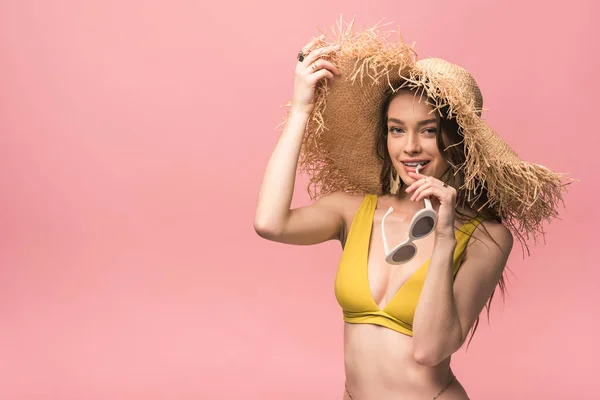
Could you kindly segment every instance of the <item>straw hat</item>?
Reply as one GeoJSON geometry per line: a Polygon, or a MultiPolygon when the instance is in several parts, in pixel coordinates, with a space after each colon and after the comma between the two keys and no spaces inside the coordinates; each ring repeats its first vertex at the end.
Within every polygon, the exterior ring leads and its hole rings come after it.
{"type": "Polygon", "coordinates": [[[309,176],[308,192],[312,199],[337,191],[360,193],[382,194],[381,176],[383,161],[376,153],[376,139],[381,127],[380,106],[387,92],[403,87],[409,87],[423,93],[435,110],[447,109],[461,127],[467,161],[458,168],[464,173],[464,185],[457,190],[466,190],[468,203],[473,204],[486,188],[488,193],[486,207],[492,207],[524,244],[526,238],[543,234],[542,223],[557,217],[557,208],[569,179],[543,166],[522,161],[481,117],[483,102],[481,92],[475,80],[466,69],[439,58],[419,59],[412,47],[407,46],[400,37],[397,43],[387,41],[394,31],[379,32],[377,26],[359,33],[352,32],[353,22],[343,31],[341,20],[333,40],[321,39],[316,48],[340,43],[342,49],[329,58],[343,74],[330,84],[323,79],[315,92],[315,106],[307,125],[299,163],[300,170],[309,176]]]}

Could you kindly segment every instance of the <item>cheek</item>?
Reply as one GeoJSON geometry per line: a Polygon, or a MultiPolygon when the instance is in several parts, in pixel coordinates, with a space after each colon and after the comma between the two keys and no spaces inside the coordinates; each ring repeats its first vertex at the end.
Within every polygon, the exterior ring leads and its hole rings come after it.
{"type": "Polygon", "coordinates": [[[439,155],[439,157],[436,157],[435,175],[439,177],[448,169],[449,165],[447,161],[441,156],[443,155],[439,155]]]}
{"type": "Polygon", "coordinates": [[[436,141],[434,140],[431,147],[428,148],[428,152],[432,157],[435,161],[435,166],[436,174],[442,172],[443,172],[447,169],[448,165],[447,161],[445,159],[438,149],[436,141]]]}
{"type": "Polygon", "coordinates": [[[388,153],[389,153],[391,158],[394,160],[399,150],[399,145],[398,140],[393,140],[388,137],[387,144],[388,153]]]}
{"type": "Polygon", "coordinates": [[[427,151],[437,162],[441,162],[445,160],[444,159],[437,146],[437,144],[436,140],[432,139],[428,144],[427,151]]]}

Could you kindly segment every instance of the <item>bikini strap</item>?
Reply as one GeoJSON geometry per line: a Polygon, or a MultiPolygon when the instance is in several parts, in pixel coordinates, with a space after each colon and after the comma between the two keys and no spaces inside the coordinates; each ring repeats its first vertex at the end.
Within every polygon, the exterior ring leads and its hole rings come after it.
{"type": "Polygon", "coordinates": [[[355,244],[350,246],[351,247],[361,248],[363,240],[369,240],[374,214],[377,204],[377,195],[365,194],[364,198],[352,219],[349,227],[345,247],[344,245],[345,251],[353,251],[348,248],[349,244],[355,244]]]}

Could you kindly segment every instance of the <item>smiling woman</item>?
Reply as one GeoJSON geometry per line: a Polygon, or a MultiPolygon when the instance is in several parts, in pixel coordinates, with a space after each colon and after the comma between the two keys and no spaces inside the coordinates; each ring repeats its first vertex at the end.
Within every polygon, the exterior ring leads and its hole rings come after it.
{"type": "Polygon", "coordinates": [[[459,66],[437,59],[415,60],[414,52],[403,44],[386,47],[374,28],[357,35],[346,29],[331,45],[319,36],[300,51],[291,106],[283,133],[268,163],[257,204],[255,230],[261,237],[282,243],[313,244],[337,238],[344,247],[335,279],[335,294],[344,318],[344,361],[346,380],[344,399],[430,399],[467,400],[467,394],[450,367],[451,358],[477,326],[478,317],[498,285],[503,288],[503,272],[513,244],[513,237],[536,233],[542,220],[554,217],[564,184],[559,176],[546,168],[522,162],[480,118],[482,96],[472,76],[459,66]],[[302,168],[309,173],[314,204],[294,209],[290,207],[298,159],[302,168]],[[416,227],[420,220],[433,222],[426,231],[416,227]]]}
{"type": "Polygon", "coordinates": [[[448,165],[437,145],[438,127],[438,118],[431,118],[432,107],[424,100],[420,102],[416,92],[405,89],[394,93],[388,103],[383,106],[387,108],[387,130],[384,137],[388,139],[385,147],[388,157],[384,157],[384,162],[391,161],[391,166],[397,173],[397,177],[407,184],[413,183],[414,179],[409,176],[408,172],[415,172],[418,165],[422,166],[421,170],[427,175],[441,177],[448,169],[448,165]]]}
{"type": "MultiPolygon", "coordinates": [[[[464,175],[459,166],[465,166],[466,156],[465,141],[460,127],[455,118],[448,118],[448,106],[441,108],[440,113],[432,113],[433,99],[423,97],[421,91],[404,86],[396,90],[387,90],[383,98],[380,111],[380,128],[376,140],[377,153],[382,161],[381,174],[382,192],[396,194],[399,187],[414,182],[409,173],[415,173],[418,163],[422,166],[421,170],[426,175],[437,177],[446,184],[457,189],[464,185],[464,175]],[[404,115],[409,118],[398,118],[404,115]],[[415,158],[415,154],[419,154],[419,158],[415,158]]],[[[477,200],[472,203],[472,208],[487,218],[501,222],[501,217],[493,207],[487,206],[489,201],[487,188],[483,187],[477,200]]],[[[457,214],[464,218],[472,217],[472,212],[466,212],[468,192],[458,190],[456,196],[457,214]]],[[[502,279],[500,283],[502,289],[504,284],[502,279]]]]}

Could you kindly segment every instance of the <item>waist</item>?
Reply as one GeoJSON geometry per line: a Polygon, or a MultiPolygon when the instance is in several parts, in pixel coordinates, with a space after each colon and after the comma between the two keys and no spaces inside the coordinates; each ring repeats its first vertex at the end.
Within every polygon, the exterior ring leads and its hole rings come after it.
{"type": "Polygon", "coordinates": [[[346,323],[344,329],[344,360],[347,384],[356,388],[361,388],[398,393],[421,392],[430,388],[435,388],[444,383],[453,375],[450,369],[450,357],[437,365],[432,367],[419,364],[414,360],[412,337],[397,332],[381,326],[366,324],[352,324],[346,323]]]}

